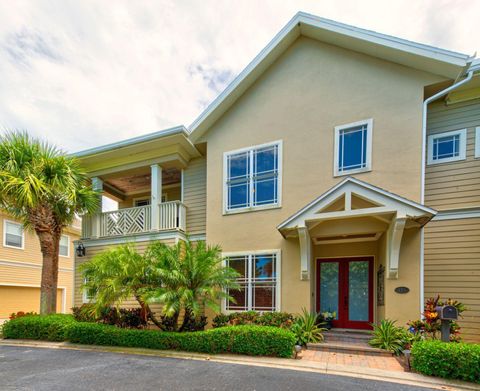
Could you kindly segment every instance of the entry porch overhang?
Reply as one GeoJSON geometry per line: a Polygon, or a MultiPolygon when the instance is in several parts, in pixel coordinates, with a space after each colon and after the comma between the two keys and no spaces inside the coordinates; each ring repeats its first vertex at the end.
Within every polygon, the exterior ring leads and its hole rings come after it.
{"type": "Polygon", "coordinates": [[[300,246],[301,270],[301,279],[308,280],[310,275],[312,243],[318,245],[376,240],[383,234],[387,235],[386,263],[387,267],[387,276],[393,279],[398,278],[400,248],[404,230],[412,228],[421,228],[436,215],[436,211],[425,206],[355,178],[347,177],[342,181],[304,207],[280,224],[277,228],[285,238],[298,238],[300,246]]]}

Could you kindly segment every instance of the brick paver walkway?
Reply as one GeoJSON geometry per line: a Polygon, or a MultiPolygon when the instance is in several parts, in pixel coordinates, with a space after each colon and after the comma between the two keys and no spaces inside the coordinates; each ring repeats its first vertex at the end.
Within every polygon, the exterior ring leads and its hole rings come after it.
{"type": "Polygon", "coordinates": [[[308,350],[303,350],[298,356],[304,361],[324,362],[328,364],[333,364],[355,366],[394,371],[405,371],[405,369],[396,357],[391,357],[373,356],[361,354],[331,352],[308,350]]]}

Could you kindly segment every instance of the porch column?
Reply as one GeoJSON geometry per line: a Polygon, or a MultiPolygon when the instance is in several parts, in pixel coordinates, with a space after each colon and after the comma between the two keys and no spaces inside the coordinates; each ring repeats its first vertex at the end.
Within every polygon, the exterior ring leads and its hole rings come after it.
{"type": "Polygon", "coordinates": [[[98,177],[94,177],[91,179],[92,183],[92,189],[96,191],[100,192],[98,204],[97,209],[95,213],[92,217],[92,237],[97,238],[101,235],[101,214],[103,210],[102,208],[103,190],[104,184],[102,179],[98,177]]]}
{"type": "Polygon", "coordinates": [[[155,165],[151,165],[151,230],[160,230],[160,205],[162,198],[162,167],[157,164],[153,164],[155,165]]]}
{"type": "Polygon", "coordinates": [[[300,247],[300,253],[301,267],[300,280],[309,280],[310,278],[311,251],[311,242],[309,233],[307,227],[298,227],[298,231],[300,247]]]}

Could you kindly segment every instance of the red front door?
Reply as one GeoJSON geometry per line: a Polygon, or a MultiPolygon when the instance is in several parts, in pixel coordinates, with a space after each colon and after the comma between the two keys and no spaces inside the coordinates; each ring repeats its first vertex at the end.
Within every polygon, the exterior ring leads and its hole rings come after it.
{"type": "Polygon", "coordinates": [[[317,259],[317,312],[335,312],[336,316],[333,322],[333,327],[359,329],[371,329],[370,325],[373,321],[373,257],[357,257],[351,258],[317,259]]]}

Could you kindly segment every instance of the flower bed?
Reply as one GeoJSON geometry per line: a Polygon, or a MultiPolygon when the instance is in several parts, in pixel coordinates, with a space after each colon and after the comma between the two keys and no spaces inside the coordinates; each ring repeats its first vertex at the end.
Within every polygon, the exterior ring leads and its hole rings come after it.
{"type": "Polygon", "coordinates": [[[49,316],[26,316],[7,322],[3,330],[4,338],[23,339],[35,339],[53,341],[68,341],[82,344],[116,346],[176,350],[206,353],[232,353],[259,356],[292,357],[296,337],[290,331],[274,327],[248,325],[231,327],[223,327],[206,331],[177,333],[152,330],[145,330],[123,329],[113,326],[75,321],[70,315],[51,315],[49,316]]]}

